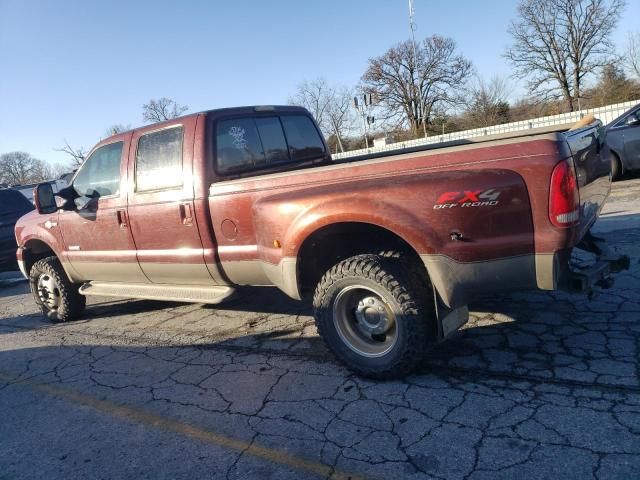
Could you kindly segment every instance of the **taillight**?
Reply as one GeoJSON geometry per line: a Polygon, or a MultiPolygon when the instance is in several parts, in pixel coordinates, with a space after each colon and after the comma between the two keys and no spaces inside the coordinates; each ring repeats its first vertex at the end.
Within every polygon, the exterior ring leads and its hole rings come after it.
{"type": "Polygon", "coordinates": [[[566,161],[561,161],[554,169],[551,176],[550,192],[549,197],[549,217],[552,224],[557,227],[569,227],[578,223],[580,215],[580,203],[578,185],[572,162],[566,161]]]}

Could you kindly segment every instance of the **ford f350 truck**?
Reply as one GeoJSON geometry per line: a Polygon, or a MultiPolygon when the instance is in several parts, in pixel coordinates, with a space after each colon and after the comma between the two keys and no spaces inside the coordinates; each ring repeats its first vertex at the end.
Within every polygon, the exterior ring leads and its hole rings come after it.
{"type": "Polygon", "coordinates": [[[35,301],[50,320],[62,322],[78,318],[84,310],[86,294],[218,304],[243,285],[274,285],[294,299],[312,298],[317,330],[338,359],[360,375],[390,379],[407,374],[420,362],[430,345],[447,338],[468,320],[467,304],[478,296],[514,290],[573,288],[581,291],[608,278],[612,259],[600,240],[588,234],[610,192],[610,165],[600,121],[587,122],[578,128],[556,127],[443,143],[334,161],[316,124],[306,109],[286,106],[221,109],[195,114],[115,135],[95,146],[67,189],[55,195],[46,183],[35,188],[36,211],[24,216],[16,226],[19,265],[29,280],[35,301]],[[575,246],[594,252],[600,259],[587,270],[573,271],[569,259],[575,246]]]}

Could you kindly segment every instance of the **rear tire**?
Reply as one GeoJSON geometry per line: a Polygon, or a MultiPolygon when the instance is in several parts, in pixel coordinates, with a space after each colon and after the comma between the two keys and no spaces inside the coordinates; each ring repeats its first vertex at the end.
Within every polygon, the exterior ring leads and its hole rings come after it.
{"type": "Polygon", "coordinates": [[[378,379],[400,378],[411,372],[423,359],[427,348],[431,323],[433,323],[435,313],[425,293],[425,286],[416,284],[419,277],[412,272],[401,258],[374,254],[363,254],[354,256],[341,261],[324,274],[316,289],[313,302],[316,325],[319,333],[336,357],[350,369],[361,376],[378,379]]]}
{"type": "Polygon", "coordinates": [[[53,322],[66,322],[78,319],[84,311],[86,304],[86,298],[79,293],[79,286],[70,282],[59,260],[55,257],[47,257],[36,262],[30,270],[29,275],[30,287],[36,303],[40,308],[45,318],[53,322]]]}
{"type": "Polygon", "coordinates": [[[611,152],[611,171],[612,181],[616,181],[619,180],[622,174],[622,168],[621,161],[617,154],[611,152]]]}

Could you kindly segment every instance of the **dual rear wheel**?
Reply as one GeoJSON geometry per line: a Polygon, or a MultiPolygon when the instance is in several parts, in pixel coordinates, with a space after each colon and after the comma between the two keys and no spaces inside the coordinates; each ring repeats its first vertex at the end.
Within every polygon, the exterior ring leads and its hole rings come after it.
{"type": "Polygon", "coordinates": [[[339,360],[356,373],[371,378],[385,379],[401,377],[415,369],[423,359],[428,345],[433,319],[433,306],[428,294],[426,280],[398,255],[366,254],[351,257],[339,262],[323,276],[316,289],[313,301],[315,319],[319,334],[339,360]]]}

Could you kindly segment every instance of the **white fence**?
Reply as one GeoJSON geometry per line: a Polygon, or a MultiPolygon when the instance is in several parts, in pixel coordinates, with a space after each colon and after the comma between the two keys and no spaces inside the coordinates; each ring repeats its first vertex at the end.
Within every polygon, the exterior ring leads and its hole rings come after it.
{"type": "Polygon", "coordinates": [[[636,100],[592,109],[587,109],[573,112],[492,126],[475,129],[435,135],[425,138],[387,144],[383,146],[354,150],[342,153],[333,154],[332,158],[337,159],[372,153],[397,150],[411,147],[490,135],[524,130],[547,126],[568,124],[576,122],[590,112],[606,125],[630,108],[638,104],[640,100],[636,100]]]}

